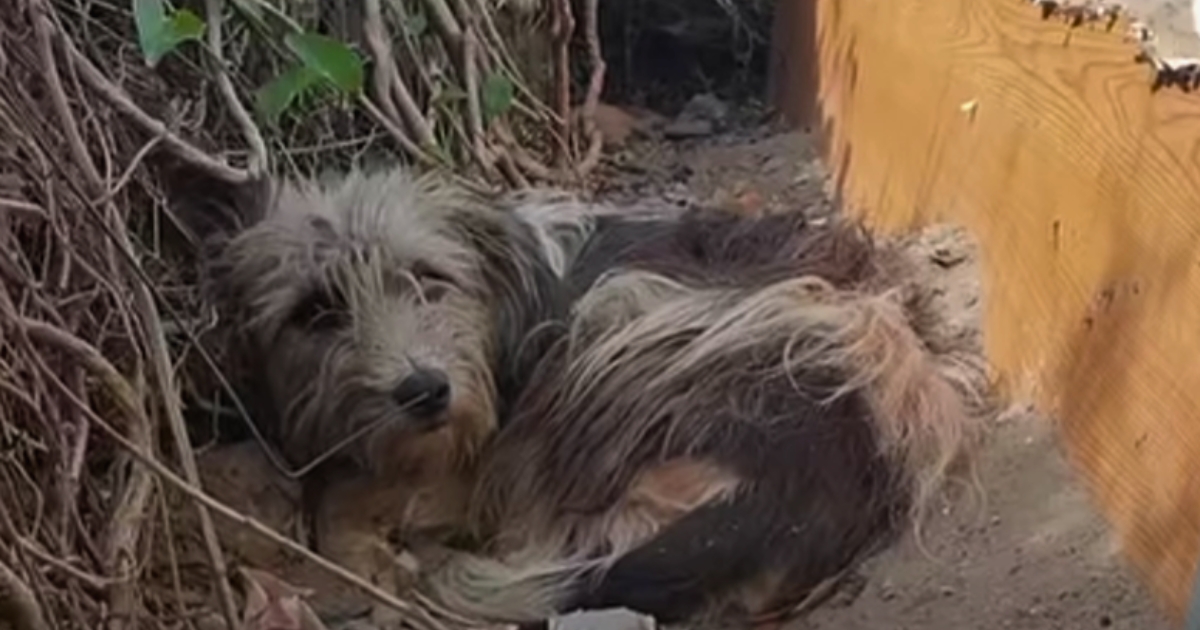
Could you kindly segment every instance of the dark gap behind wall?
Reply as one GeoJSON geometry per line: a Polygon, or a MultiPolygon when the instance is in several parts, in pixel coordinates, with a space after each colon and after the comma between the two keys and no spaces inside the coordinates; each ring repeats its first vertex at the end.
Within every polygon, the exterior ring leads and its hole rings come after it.
{"type": "Polygon", "coordinates": [[[600,33],[608,70],[603,98],[606,102],[644,107],[669,115],[677,113],[695,94],[710,93],[727,102],[761,101],[766,97],[772,16],[776,0],[600,0],[600,33]]]}

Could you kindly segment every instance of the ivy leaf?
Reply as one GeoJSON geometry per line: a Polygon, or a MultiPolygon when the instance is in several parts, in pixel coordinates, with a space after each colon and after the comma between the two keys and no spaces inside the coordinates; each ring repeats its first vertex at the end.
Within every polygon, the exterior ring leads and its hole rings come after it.
{"type": "Polygon", "coordinates": [[[272,125],[276,125],[280,117],[291,105],[295,100],[310,89],[322,78],[305,65],[298,65],[280,75],[256,91],[256,105],[259,115],[272,125]]]}
{"type": "Polygon", "coordinates": [[[188,9],[180,9],[173,12],[167,21],[166,26],[167,35],[178,43],[191,40],[199,40],[206,31],[206,25],[200,17],[188,9]]]}
{"type": "Polygon", "coordinates": [[[482,104],[482,113],[486,123],[504,114],[512,107],[515,97],[515,87],[512,81],[505,75],[498,72],[493,72],[488,75],[481,88],[482,104]]]}
{"type": "Polygon", "coordinates": [[[143,49],[150,47],[152,43],[148,40],[161,28],[161,24],[166,20],[166,8],[162,0],[133,0],[133,10],[135,22],[139,35],[139,39],[143,49]]]}
{"type": "Polygon", "coordinates": [[[148,66],[154,67],[168,54],[187,41],[199,40],[205,32],[206,25],[196,14],[186,9],[173,10],[169,12],[164,0],[133,0],[133,12],[141,49],[148,66]]]}
{"type": "Polygon", "coordinates": [[[291,33],[284,37],[286,46],[301,59],[308,71],[330,82],[341,91],[355,97],[361,92],[364,82],[364,64],[362,59],[357,53],[341,42],[316,33],[291,33]]]}

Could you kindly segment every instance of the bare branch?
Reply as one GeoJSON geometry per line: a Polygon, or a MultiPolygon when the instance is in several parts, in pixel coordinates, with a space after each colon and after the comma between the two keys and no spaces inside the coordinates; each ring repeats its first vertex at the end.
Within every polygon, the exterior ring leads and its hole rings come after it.
{"type": "Polygon", "coordinates": [[[222,31],[223,0],[205,0],[208,42],[213,61],[214,71],[219,88],[227,105],[230,109],[232,116],[240,127],[249,147],[249,155],[247,167],[250,177],[257,177],[265,172],[268,156],[267,147],[260,131],[238,96],[226,69],[223,52],[222,31]]]}
{"type": "Polygon", "coordinates": [[[407,153],[420,163],[427,165],[435,165],[438,161],[416,144],[398,124],[395,120],[391,119],[368,98],[362,95],[359,99],[359,103],[376,122],[383,126],[402,148],[407,153]]]}
{"type": "Polygon", "coordinates": [[[394,94],[394,104],[405,124],[414,135],[416,143],[425,150],[433,149],[437,143],[430,126],[398,73],[382,16],[382,12],[379,0],[364,0],[365,7],[364,28],[365,37],[375,59],[375,64],[384,75],[386,84],[391,87],[388,102],[394,94]]]}
{"type": "MultiPolygon", "coordinates": [[[[150,362],[160,393],[177,454],[186,477],[190,483],[200,485],[200,480],[195,454],[189,441],[177,385],[173,377],[172,366],[160,315],[152,295],[144,282],[136,281],[133,292],[136,306],[141,312],[150,348],[150,362]]],[[[214,580],[220,600],[222,611],[231,627],[236,623],[238,616],[226,562],[210,515],[204,506],[196,505],[198,512],[203,538],[214,574],[214,580]]],[[[127,238],[123,244],[128,248],[127,238]]]]}
{"type": "MultiPolygon", "coordinates": [[[[43,69],[54,107],[76,163],[83,170],[84,188],[94,195],[99,195],[105,188],[100,173],[86,148],[75,117],[70,107],[58,70],[58,65],[54,55],[51,34],[55,31],[51,16],[52,7],[42,4],[35,13],[33,19],[43,69]]],[[[149,476],[135,467],[131,480],[124,488],[117,508],[112,516],[105,554],[105,563],[111,568],[122,568],[132,561],[142,530],[137,525],[153,487],[149,476]]],[[[136,596],[129,584],[114,584],[109,591],[110,605],[121,617],[130,616],[136,596]]],[[[136,423],[131,432],[141,444],[152,444],[153,432],[148,420],[144,423],[136,423]]],[[[16,316],[6,298],[2,304],[7,315],[16,316]]],[[[52,379],[70,392],[69,388],[44,368],[52,379]]],[[[37,362],[43,366],[44,362],[38,357],[37,362]]]]}
{"type": "MultiPolygon", "coordinates": [[[[198,483],[199,478],[194,454],[189,443],[176,387],[172,375],[171,362],[161,321],[154,299],[145,283],[136,280],[133,284],[134,300],[141,313],[155,375],[181,463],[190,482],[198,483]]],[[[57,66],[50,49],[51,22],[48,13],[36,17],[39,41],[43,50],[43,62],[50,77],[50,87],[55,96],[59,117],[73,143],[83,144],[77,122],[66,101],[61,82],[57,82],[57,66]]],[[[202,506],[197,506],[204,538],[227,622],[233,627],[237,619],[237,613],[223,555],[210,516],[202,506]]],[[[76,160],[84,170],[88,180],[87,185],[95,195],[107,188],[86,149],[81,146],[76,149],[76,160]]],[[[119,528],[114,529],[114,538],[122,541],[112,552],[114,561],[123,562],[131,559],[118,560],[117,556],[130,556],[138,538],[135,528],[129,528],[118,518],[119,528]]],[[[141,514],[153,488],[147,483],[142,481],[125,489],[134,500],[121,504],[123,510],[134,510],[135,515],[141,514]]],[[[133,248],[123,225],[113,225],[118,244],[128,256],[130,261],[135,260],[133,248]]],[[[135,434],[139,436],[142,444],[152,444],[154,436],[153,423],[143,415],[144,422],[138,422],[135,434]]],[[[110,205],[108,216],[114,218],[120,215],[110,205]]],[[[69,38],[61,37],[64,46],[71,47],[69,38]]],[[[48,12],[50,7],[43,5],[48,12]]]]}
{"type": "Polygon", "coordinates": [[[47,16],[52,9],[46,4],[46,0],[35,0],[40,14],[35,22],[55,34],[83,80],[115,108],[130,118],[152,136],[162,136],[164,144],[178,156],[215,177],[235,184],[249,181],[250,173],[223,163],[188,142],[173,132],[162,122],[149,115],[134,103],[123,90],[108,80],[74,44],[70,39],[57,30],[47,16]]]}
{"type": "Polygon", "coordinates": [[[558,134],[559,145],[557,159],[560,166],[566,165],[570,159],[569,143],[571,136],[571,87],[570,64],[570,41],[575,28],[571,7],[571,0],[554,0],[553,5],[554,13],[552,31],[555,47],[557,92],[556,103],[556,112],[559,119],[560,128],[558,134]]]}
{"type": "MultiPolygon", "coordinates": [[[[62,393],[79,407],[91,422],[165,482],[183,493],[195,502],[292,553],[296,554],[349,585],[364,591],[376,600],[402,614],[417,627],[423,630],[442,630],[439,624],[424,611],[410,603],[403,601],[371,584],[344,568],[328,560],[255,519],[245,515],[206,494],[203,490],[173,473],[170,469],[129,439],[98,415],[85,403],[68,391],[62,393]]],[[[119,401],[130,402],[131,386],[95,347],[85,341],[51,325],[21,317],[20,323],[32,338],[65,352],[79,361],[106,385],[119,401]]],[[[143,414],[135,403],[126,410],[131,413],[143,414]]]]}
{"type": "Polygon", "coordinates": [[[451,9],[444,0],[423,0],[432,15],[434,24],[443,40],[447,43],[449,48],[457,54],[460,49],[463,33],[461,28],[451,9]]]}
{"type": "Polygon", "coordinates": [[[400,117],[393,98],[392,83],[397,77],[384,30],[379,0],[364,0],[364,39],[375,60],[373,67],[373,89],[378,105],[387,116],[395,121],[399,121],[400,117]]]}
{"type": "Polygon", "coordinates": [[[71,111],[54,54],[51,34],[55,32],[54,24],[45,13],[34,16],[34,24],[43,69],[53,103],[63,124],[63,131],[67,138],[69,147],[75,162],[84,170],[89,185],[94,185],[101,181],[101,176],[87,149],[71,111]]]}
{"type": "Polygon", "coordinates": [[[577,175],[582,178],[598,165],[601,155],[603,137],[595,123],[595,114],[603,89],[607,67],[603,57],[599,35],[598,18],[598,10],[599,0],[585,0],[585,14],[584,19],[585,37],[589,53],[589,61],[592,67],[589,83],[582,110],[582,119],[584,127],[584,135],[588,137],[589,145],[584,157],[576,168],[577,175]]]}
{"type": "Polygon", "coordinates": [[[8,622],[14,630],[49,630],[40,606],[31,589],[13,570],[0,559],[0,618],[8,622]]]}
{"type": "Polygon", "coordinates": [[[468,126],[471,136],[470,140],[474,150],[478,153],[483,151],[484,137],[484,129],[480,96],[480,84],[477,59],[478,42],[474,29],[468,29],[464,35],[463,42],[463,75],[464,87],[467,95],[468,111],[468,126]]]}

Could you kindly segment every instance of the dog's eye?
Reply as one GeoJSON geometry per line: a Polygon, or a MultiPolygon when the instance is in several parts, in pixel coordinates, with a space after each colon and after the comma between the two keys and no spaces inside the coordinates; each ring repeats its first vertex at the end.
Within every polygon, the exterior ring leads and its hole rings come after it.
{"type": "Polygon", "coordinates": [[[314,291],[296,304],[289,318],[291,324],[304,329],[317,332],[333,330],[345,327],[348,323],[348,315],[344,303],[326,291],[314,291]]]}
{"type": "Polygon", "coordinates": [[[422,295],[427,302],[437,302],[444,298],[448,292],[449,288],[447,284],[441,283],[422,285],[422,295]]]}
{"type": "Polygon", "coordinates": [[[411,271],[420,286],[421,291],[425,300],[431,302],[440,301],[454,285],[451,277],[427,265],[417,264],[412,267],[411,271]]]}
{"type": "Polygon", "coordinates": [[[411,271],[414,277],[422,284],[430,283],[451,284],[454,282],[451,277],[437,269],[425,264],[417,263],[412,266],[411,271]]]}

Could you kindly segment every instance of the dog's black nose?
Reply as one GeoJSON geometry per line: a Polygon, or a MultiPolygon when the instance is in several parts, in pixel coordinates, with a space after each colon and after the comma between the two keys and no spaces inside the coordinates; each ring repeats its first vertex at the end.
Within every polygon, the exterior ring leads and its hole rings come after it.
{"type": "Polygon", "coordinates": [[[430,418],[438,415],[448,407],[451,397],[451,387],[449,378],[444,371],[422,367],[403,380],[393,391],[393,399],[415,417],[430,418]]]}

